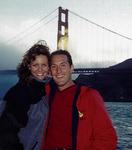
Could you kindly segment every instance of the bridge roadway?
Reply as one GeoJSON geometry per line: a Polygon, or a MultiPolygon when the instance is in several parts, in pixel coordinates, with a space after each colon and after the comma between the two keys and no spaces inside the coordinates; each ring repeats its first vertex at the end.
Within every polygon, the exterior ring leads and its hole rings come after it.
{"type": "Polygon", "coordinates": [[[96,73],[100,72],[102,68],[75,68],[73,73],[77,74],[82,73],[96,73]]]}
{"type": "Polygon", "coordinates": [[[119,69],[115,68],[117,69],[113,68],[75,68],[73,73],[76,74],[80,74],[80,73],[85,74],[89,73],[87,74],[101,73],[110,73],[108,74],[113,73],[132,73],[132,69],[128,69],[124,68],[126,69],[122,68],[124,69],[120,68],[119,69]]]}

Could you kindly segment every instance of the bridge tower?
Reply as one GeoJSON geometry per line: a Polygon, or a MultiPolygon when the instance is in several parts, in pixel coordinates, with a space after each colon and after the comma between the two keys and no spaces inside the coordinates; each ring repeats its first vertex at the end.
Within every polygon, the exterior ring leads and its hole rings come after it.
{"type": "Polygon", "coordinates": [[[57,49],[60,49],[67,50],[68,46],[68,9],[62,9],[62,7],[59,7],[58,12],[59,13],[58,20],[58,27],[57,42],[57,49]]]}

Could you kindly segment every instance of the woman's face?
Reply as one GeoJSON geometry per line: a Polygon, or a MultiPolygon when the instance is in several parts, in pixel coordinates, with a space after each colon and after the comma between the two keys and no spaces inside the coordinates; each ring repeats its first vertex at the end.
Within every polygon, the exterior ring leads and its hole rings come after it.
{"type": "Polygon", "coordinates": [[[47,56],[41,54],[41,55],[36,56],[35,59],[36,60],[31,61],[30,66],[29,64],[29,68],[30,70],[32,75],[36,78],[40,80],[43,80],[47,75],[49,71],[48,59],[47,56]]]}

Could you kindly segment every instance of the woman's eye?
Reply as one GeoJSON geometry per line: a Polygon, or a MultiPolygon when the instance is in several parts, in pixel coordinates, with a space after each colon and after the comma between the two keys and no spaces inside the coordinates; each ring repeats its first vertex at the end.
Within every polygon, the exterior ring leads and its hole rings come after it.
{"type": "Polygon", "coordinates": [[[42,67],[47,67],[47,65],[45,64],[43,64],[42,67]]]}
{"type": "Polygon", "coordinates": [[[37,67],[37,64],[35,64],[31,66],[36,67],[37,67]]]}

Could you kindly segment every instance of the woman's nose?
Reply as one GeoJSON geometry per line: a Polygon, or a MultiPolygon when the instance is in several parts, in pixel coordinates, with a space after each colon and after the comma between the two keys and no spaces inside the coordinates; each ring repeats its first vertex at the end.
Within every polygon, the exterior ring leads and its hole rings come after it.
{"type": "Polygon", "coordinates": [[[38,70],[38,71],[42,71],[43,70],[41,65],[40,67],[39,65],[38,70]]]}

